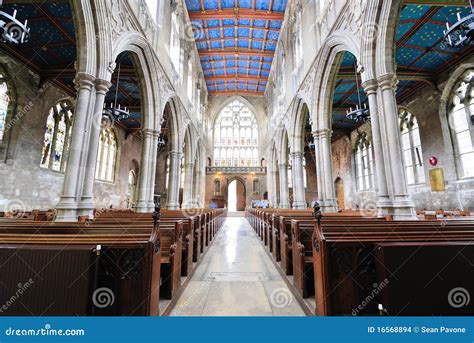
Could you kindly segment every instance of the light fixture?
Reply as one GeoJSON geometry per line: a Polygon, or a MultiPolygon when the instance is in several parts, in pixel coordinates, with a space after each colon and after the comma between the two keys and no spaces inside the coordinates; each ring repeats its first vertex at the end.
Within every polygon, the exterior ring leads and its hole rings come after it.
{"type": "Polygon", "coordinates": [[[112,122],[115,121],[120,121],[127,120],[130,116],[130,112],[125,106],[123,109],[119,103],[117,107],[118,98],[118,94],[120,78],[121,67],[121,63],[119,63],[118,70],[115,98],[114,103],[110,103],[110,107],[105,104],[104,105],[103,116],[108,117],[112,122]]]}
{"type": "Polygon", "coordinates": [[[359,83],[358,76],[357,65],[355,65],[355,75],[357,90],[358,100],[358,104],[354,110],[350,107],[351,108],[347,111],[346,118],[355,122],[358,123],[362,124],[370,121],[370,115],[369,110],[366,105],[367,104],[362,105],[360,94],[359,83]]]}
{"type": "MultiPolygon", "coordinates": [[[[16,18],[17,10],[15,9],[12,15],[0,10],[0,41],[3,43],[19,44],[23,44],[28,42],[30,38],[30,29],[27,25],[27,19],[23,24],[16,18]]],[[[0,6],[2,6],[2,0],[0,0],[0,6]]]]}
{"type": "Polygon", "coordinates": [[[159,135],[157,145],[158,143],[158,150],[162,150],[166,145],[166,140],[165,140],[163,132],[162,131],[159,135]]]}
{"type": "Polygon", "coordinates": [[[454,25],[450,27],[448,22],[446,22],[447,30],[444,31],[444,38],[447,44],[452,47],[457,48],[463,46],[474,45],[474,8],[472,0],[470,0],[471,14],[467,16],[462,18],[459,12],[457,14],[457,21],[454,25]]]}

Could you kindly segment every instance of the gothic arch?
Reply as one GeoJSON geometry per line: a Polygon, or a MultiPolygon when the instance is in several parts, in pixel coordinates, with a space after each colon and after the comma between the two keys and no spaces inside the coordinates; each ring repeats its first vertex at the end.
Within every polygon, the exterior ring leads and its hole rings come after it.
{"type": "MultiPolygon", "coordinates": [[[[140,83],[140,90],[142,114],[142,128],[155,130],[159,130],[159,124],[161,120],[162,112],[159,111],[160,107],[160,103],[159,98],[160,90],[158,78],[156,71],[159,67],[156,63],[152,47],[145,37],[136,33],[133,32],[121,35],[113,46],[111,55],[109,60],[113,64],[122,52],[130,52],[140,83]]],[[[104,79],[110,81],[112,76],[112,69],[110,64],[106,70],[101,70],[101,74],[105,76],[104,79]]]]}
{"type": "Polygon", "coordinates": [[[340,65],[340,60],[342,56],[342,52],[348,51],[354,55],[357,61],[360,61],[360,48],[358,40],[351,32],[343,30],[339,30],[329,36],[324,43],[318,60],[316,64],[316,68],[315,85],[313,95],[314,102],[309,109],[312,116],[312,122],[317,124],[317,129],[327,129],[331,127],[332,99],[334,91],[334,87],[337,75],[340,65]]]}
{"type": "Polygon", "coordinates": [[[388,0],[382,2],[381,8],[378,14],[378,17],[373,20],[373,22],[377,23],[378,33],[377,41],[375,49],[375,61],[373,61],[373,65],[375,65],[375,72],[377,77],[388,74],[394,74],[396,70],[395,51],[396,47],[395,38],[397,26],[400,16],[401,9],[403,1],[401,0],[388,0]]]}
{"type": "Polygon", "coordinates": [[[309,111],[309,107],[304,100],[300,98],[301,99],[297,99],[291,117],[290,130],[288,131],[292,134],[289,137],[291,141],[290,145],[292,148],[292,152],[303,152],[304,148],[302,141],[303,142],[304,135],[303,132],[305,124],[306,115],[305,110],[306,108],[308,111],[308,116],[311,117],[311,113],[309,111]]]}
{"type": "Polygon", "coordinates": [[[92,75],[97,75],[97,55],[98,47],[101,43],[97,38],[96,25],[99,21],[96,16],[98,12],[92,10],[91,1],[89,0],[78,0],[74,1],[68,1],[71,7],[74,26],[76,34],[77,66],[77,72],[83,72],[92,75]]]}

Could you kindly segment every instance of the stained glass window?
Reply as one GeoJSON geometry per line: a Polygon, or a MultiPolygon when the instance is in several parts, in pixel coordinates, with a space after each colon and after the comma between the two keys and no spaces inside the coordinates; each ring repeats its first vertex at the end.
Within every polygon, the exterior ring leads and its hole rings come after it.
{"type": "Polygon", "coordinates": [[[358,190],[368,190],[374,187],[374,171],[373,152],[372,143],[367,137],[366,133],[362,133],[358,136],[355,148],[355,160],[356,172],[357,184],[358,190]]]}
{"type": "Polygon", "coordinates": [[[254,167],[258,166],[258,145],[259,139],[256,118],[249,108],[240,101],[236,100],[223,109],[216,121],[214,128],[214,166],[245,167],[254,167]]]}
{"type": "Polygon", "coordinates": [[[100,138],[97,163],[96,166],[96,179],[109,182],[114,182],[115,172],[115,168],[117,156],[117,142],[115,134],[112,128],[102,130],[100,138]]]}
{"type": "Polygon", "coordinates": [[[72,105],[69,101],[65,100],[59,102],[50,109],[46,124],[46,129],[44,137],[41,162],[40,165],[43,168],[64,172],[67,160],[65,156],[68,153],[71,134],[72,120],[73,115],[72,110],[72,105]]]}
{"type": "MultiPolygon", "coordinates": [[[[8,91],[8,87],[6,82],[2,81],[0,84],[0,143],[4,138],[7,116],[9,102],[8,91]]],[[[3,76],[4,75],[0,74],[0,80],[3,80],[3,76]]]]}

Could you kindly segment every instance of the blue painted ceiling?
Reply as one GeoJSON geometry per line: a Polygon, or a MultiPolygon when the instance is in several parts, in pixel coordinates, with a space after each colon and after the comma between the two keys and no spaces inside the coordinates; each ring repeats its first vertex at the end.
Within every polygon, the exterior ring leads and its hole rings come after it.
{"type": "MultiPolygon", "coordinates": [[[[433,6],[418,4],[408,4],[403,6],[397,27],[395,39],[396,43],[396,54],[397,72],[405,77],[400,79],[397,89],[397,97],[400,102],[425,83],[416,79],[421,75],[434,79],[441,73],[456,65],[460,61],[474,53],[474,49],[470,47],[455,49],[449,47],[444,43],[443,36],[447,21],[452,25],[457,21],[457,12],[464,16],[470,14],[470,9],[466,0],[466,7],[448,6],[433,6]]],[[[334,111],[333,118],[333,128],[335,132],[348,133],[356,128],[358,125],[346,119],[345,114],[339,110],[355,106],[358,102],[354,73],[355,57],[351,54],[346,52],[342,58],[341,66],[339,72],[334,93],[333,104],[334,111]]],[[[362,103],[367,101],[365,94],[360,88],[362,103]]]]}
{"type": "Polygon", "coordinates": [[[194,35],[208,89],[211,94],[228,94],[263,95],[266,87],[287,3],[287,0],[185,0],[194,31],[194,35]]]}
{"type": "MultiPolygon", "coordinates": [[[[47,80],[52,82],[72,96],[76,96],[76,90],[73,81],[75,74],[74,64],[77,58],[76,45],[76,36],[71,7],[67,1],[56,2],[50,1],[23,3],[15,3],[15,1],[10,1],[2,6],[3,11],[12,14],[15,8],[17,12],[17,18],[23,22],[27,18],[31,38],[28,43],[20,46],[0,43],[0,51],[20,61],[39,75],[42,83],[47,80]]],[[[132,60],[127,52],[118,57],[117,63],[122,61],[122,72],[118,94],[119,104],[132,108],[132,115],[130,119],[120,124],[127,129],[135,129],[140,127],[140,95],[137,78],[132,60]]],[[[117,69],[112,78],[112,86],[106,97],[106,103],[114,102],[117,77],[117,69]]]]}

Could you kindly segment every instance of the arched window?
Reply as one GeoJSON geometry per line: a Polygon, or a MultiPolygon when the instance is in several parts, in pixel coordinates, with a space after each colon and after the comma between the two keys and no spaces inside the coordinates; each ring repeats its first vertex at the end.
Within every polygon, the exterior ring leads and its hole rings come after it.
{"type": "Polygon", "coordinates": [[[374,187],[374,168],[373,155],[372,142],[368,139],[367,134],[363,132],[364,133],[360,133],[357,139],[355,147],[355,161],[356,171],[357,187],[360,191],[364,190],[368,190],[374,187]]]}
{"type": "Polygon", "coordinates": [[[293,173],[292,166],[292,159],[290,154],[288,157],[288,167],[287,171],[288,187],[291,188],[293,187],[293,176],[292,171],[293,173]]]}
{"type": "Polygon", "coordinates": [[[260,187],[259,178],[258,180],[257,178],[253,180],[253,191],[254,195],[258,195],[260,192],[260,187]]]}
{"type": "Polygon", "coordinates": [[[194,105],[194,96],[193,98],[194,92],[194,87],[195,89],[193,82],[194,79],[193,74],[193,68],[192,59],[190,55],[189,57],[188,66],[188,70],[187,89],[187,95],[190,102],[194,105]]]}
{"type": "Polygon", "coordinates": [[[221,189],[221,183],[219,179],[215,179],[214,184],[214,195],[220,195],[221,189]]]}
{"type": "Polygon", "coordinates": [[[0,73],[0,144],[4,139],[4,137],[7,117],[9,101],[10,101],[8,94],[8,88],[7,84],[4,80],[4,76],[0,73]]]}
{"type": "Polygon", "coordinates": [[[136,204],[136,188],[137,180],[135,172],[133,169],[129,170],[128,181],[128,208],[134,208],[136,204]]]}
{"type": "Polygon", "coordinates": [[[399,114],[401,138],[407,181],[409,185],[421,183],[425,183],[425,176],[423,164],[423,160],[420,137],[419,128],[416,117],[410,112],[405,109],[400,109],[399,114]]]}
{"type": "Polygon", "coordinates": [[[101,132],[99,144],[98,157],[96,167],[96,179],[109,182],[114,182],[116,160],[117,156],[117,142],[115,134],[111,128],[100,131],[101,132]]]}
{"type": "Polygon", "coordinates": [[[168,154],[166,161],[165,181],[165,189],[168,190],[169,183],[170,165],[170,157],[168,154]]]}
{"type": "Polygon", "coordinates": [[[307,188],[307,175],[306,162],[306,158],[304,157],[302,158],[303,172],[303,178],[304,188],[307,188]]]}
{"type": "Polygon", "coordinates": [[[473,120],[474,112],[474,89],[472,85],[474,81],[474,71],[472,70],[465,74],[458,86],[455,89],[452,98],[451,109],[449,115],[450,126],[453,132],[456,157],[458,162],[459,178],[474,177],[474,124],[473,120]]]}
{"type": "Polygon", "coordinates": [[[181,164],[180,183],[180,188],[183,188],[184,190],[185,176],[185,159],[184,154],[181,159],[181,164]]]}
{"type": "Polygon", "coordinates": [[[50,109],[46,125],[46,133],[45,131],[40,167],[57,171],[65,171],[66,161],[65,156],[68,152],[71,133],[72,119],[72,105],[69,101],[65,100],[59,102],[50,109]]]}
{"type": "Polygon", "coordinates": [[[221,111],[216,121],[214,128],[214,166],[245,167],[258,167],[258,135],[257,122],[255,117],[248,107],[238,100],[235,100],[221,111]]]}
{"type": "Polygon", "coordinates": [[[170,48],[170,58],[176,70],[179,74],[180,64],[181,50],[180,46],[179,25],[179,21],[180,19],[178,14],[177,9],[173,9],[171,16],[171,27],[170,44],[169,42],[170,48]]]}

